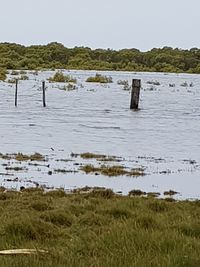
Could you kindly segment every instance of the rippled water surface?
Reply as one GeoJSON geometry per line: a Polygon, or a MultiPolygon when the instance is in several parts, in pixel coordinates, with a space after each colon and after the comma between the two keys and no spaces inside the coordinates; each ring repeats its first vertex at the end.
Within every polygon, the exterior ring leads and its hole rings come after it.
{"type": "MultiPolygon", "coordinates": [[[[103,186],[127,193],[132,189],[140,189],[148,191],[161,192],[171,189],[180,192],[179,198],[200,198],[200,90],[200,75],[113,72],[101,72],[105,75],[113,77],[113,84],[103,85],[85,82],[87,77],[94,76],[96,72],[90,71],[65,71],[78,79],[77,90],[69,91],[60,90],[63,84],[46,83],[47,108],[42,108],[42,100],[41,81],[53,75],[55,72],[39,72],[38,76],[29,73],[29,81],[19,81],[18,107],[14,108],[14,96],[15,86],[7,83],[0,82],[0,121],[1,153],[11,153],[22,152],[28,154],[38,152],[48,156],[51,167],[58,167],[55,159],[68,158],[71,152],[77,153],[88,152],[119,156],[124,158],[123,165],[131,167],[144,166],[147,176],[135,178],[122,176],[111,178],[103,176],[86,175],[82,173],[56,174],[49,176],[48,171],[44,168],[37,172],[30,168],[30,172],[21,172],[12,175],[21,179],[23,185],[30,179],[52,186],[58,187],[62,186],[68,189],[84,186],[103,186]],[[138,78],[142,80],[142,85],[140,105],[140,110],[136,112],[130,110],[130,91],[123,90],[123,86],[117,84],[117,80],[128,80],[130,84],[133,78],[138,78]],[[158,81],[161,85],[153,85],[146,83],[150,81],[158,81]],[[189,86],[181,86],[185,81],[189,86]],[[169,84],[175,84],[175,87],[170,87],[169,84]]],[[[15,187],[19,184],[6,182],[5,175],[0,175],[1,184],[15,187]]],[[[71,168],[70,163],[60,163],[60,167],[71,168]]],[[[4,173],[4,169],[1,165],[0,172],[4,173]]]]}

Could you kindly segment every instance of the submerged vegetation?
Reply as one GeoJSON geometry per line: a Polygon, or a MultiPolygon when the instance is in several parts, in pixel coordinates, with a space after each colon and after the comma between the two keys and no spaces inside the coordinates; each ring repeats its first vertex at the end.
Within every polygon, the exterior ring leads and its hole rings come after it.
{"type": "Polygon", "coordinates": [[[45,161],[45,156],[43,156],[43,155],[39,153],[35,153],[31,155],[26,155],[22,153],[12,154],[4,154],[0,153],[0,159],[9,160],[13,159],[17,161],[45,161]]]}
{"type": "Polygon", "coordinates": [[[74,69],[97,70],[109,70],[140,71],[177,72],[200,73],[200,49],[197,48],[193,48],[189,50],[185,50],[177,48],[174,49],[170,47],[156,48],[146,52],[142,52],[135,48],[129,49],[122,49],[118,51],[107,49],[97,49],[93,50],[87,47],[80,47],[68,48],[59,43],[54,42],[47,45],[34,45],[27,47],[18,44],[10,43],[0,43],[0,68],[17,70],[22,69],[22,70],[49,69],[74,69]]]}
{"type": "Polygon", "coordinates": [[[104,165],[99,166],[101,167],[96,167],[90,164],[89,165],[85,165],[80,167],[80,170],[84,171],[86,174],[93,173],[100,174],[111,177],[114,176],[121,176],[125,175],[130,176],[141,176],[145,175],[144,170],[141,168],[136,168],[131,170],[127,170],[124,166],[118,165],[110,166],[104,165]]]}
{"type": "Polygon", "coordinates": [[[35,255],[5,255],[0,257],[0,265],[5,267],[16,266],[36,267],[41,266],[45,267],[84,266],[138,266],[142,267],[151,266],[168,266],[195,267],[200,265],[200,244],[199,240],[200,236],[200,201],[188,202],[190,201],[174,202],[167,200],[133,196],[127,197],[117,196],[109,189],[104,190],[97,188],[84,193],[75,189],[73,193],[67,194],[62,190],[45,192],[41,189],[24,189],[20,192],[6,192],[1,187],[0,198],[1,221],[0,230],[0,250],[19,249],[35,249],[35,255]],[[46,251],[45,256],[39,251],[46,251]]]}

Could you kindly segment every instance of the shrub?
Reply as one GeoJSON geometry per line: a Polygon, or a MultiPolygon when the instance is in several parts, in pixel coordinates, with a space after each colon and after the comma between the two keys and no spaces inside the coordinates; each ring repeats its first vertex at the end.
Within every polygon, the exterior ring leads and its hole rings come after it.
{"type": "Polygon", "coordinates": [[[95,77],[88,77],[86,81],[87,82],[102,83],[111,83],[113,82],[112,77],[108,76],[110,77],[104,76],[102,75],[97,73],[95,77]]]}
{"type": "Polygon", "coordinates": [[[49,78],[49,82],[61,82],[65,83],[66,82],[71,83],[69,82],[74,83],[78,82],[77,81],[76,79],[69,75],[64,75],[62,72],[58,71],[60,72],[56,72],[53,77],[51,77],[49,78]]]}
{"type": "Polygon", "coordinates": [[[26,75],[21,75],[19,78],[19,80],[29,80],[29,77],[26,75]]]}
{"type": "Polygon", "coordinates": [[[9,79],[8,78],[7,83],[13,84],[16,83],[16,79],[14,78],[13,79],[9,79]]]}

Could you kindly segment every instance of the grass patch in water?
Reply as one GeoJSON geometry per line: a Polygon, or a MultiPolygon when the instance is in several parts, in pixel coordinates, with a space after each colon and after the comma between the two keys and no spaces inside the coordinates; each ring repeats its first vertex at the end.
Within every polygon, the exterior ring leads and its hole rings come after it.
{"type": "Polygon", "coordinates": [[[102,154],[98,154],[87,152],[85,153],[79,154],[79,156],[83,159],[95,159],[99,161],[110,162],[118,162],[122,161],[122,158],[120,157],[113,156],[109,156],[102,154]]]}
{"type": "Polygon", "coordinates": [[[90,164],[79,167],[81,168],[79,169],[87,174],[92,173],[99,173],[103,175],[111,177],[114,176],[121,176],[125,175],[130,176],[141,176],[145,175],[144,172],[144,170],[140,168],[131,169],[130,171],[125,168],[124,166],[116,165],[112,166],[102,165],[100,167],[96,167],[90,164]]]}
{"type": "Polygon", "coordinates": [[[44,156],[39,153],[35,153],[31,155],[27,155],[22,153],[12,154],[4,154],[0,153],[0,158],[5,160],[9,160],[13,159],[17,161],[45,161],[45,156],[44,156]]]}

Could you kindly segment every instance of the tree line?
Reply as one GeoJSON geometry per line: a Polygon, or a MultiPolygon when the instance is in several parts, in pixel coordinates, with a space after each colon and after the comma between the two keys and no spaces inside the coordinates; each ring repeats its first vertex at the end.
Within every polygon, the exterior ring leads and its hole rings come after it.
{"type": "Polygon", "coordinates": [[[110,49],[92,49],[88,47],[80,47],[68,48],[59,43],[54,42],[46,45],[33,45],[27,47],[19,44],[11,43],[0,43],[0,69],[14,69],[12,70],[20,69],[36,70],[37,69],[75,69],[92,70],[139,71],[162,72],[171,72],[178,73],[182,72],[191,73],[200,73],[200,49],[196,48],[193,48],[189,50],[185,50],[177,48],[174,49],[170,47],[156,48],[146,52],[142,52],[139,50],[134,48],[130,49],[122,49],[117,51],[110,49]]]}

